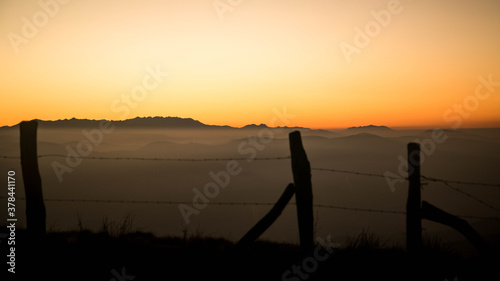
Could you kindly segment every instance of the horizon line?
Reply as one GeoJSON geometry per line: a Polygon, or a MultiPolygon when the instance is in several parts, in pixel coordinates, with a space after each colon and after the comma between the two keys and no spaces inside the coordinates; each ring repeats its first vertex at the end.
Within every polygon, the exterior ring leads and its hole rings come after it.
{"type": "Polygon", "coordinates": [[[320,127],[312,126],[314,127],[300,126],[278,126],[272,127],[264,123],[256,124],[258,123],[252,123],[241,126],[233,126],[225,124],[208,124],[196,119],[190,117],[168,116],[136,116],[136,117],[125,119],[108,119],[76,118],[76,117],[53,120],[45,120],[37,118],[29,120],[24,120],[12,125],[0,125],[0,128],[12,128],[24,121],[31,121],[35,120],[45,122],[69,121],[74,120],[100,121],[121,122],[137,119],[160,118],[166,119],[167,118],[175,118],[187,120],[192,120],[206,126],[215,126],[236,128],[241,129],[247,126],[260,126],[264,125],[269,128],[299,128],[319,130],[344,130],[358,128],[363,129],[370,126],[377,127],[386,127],[395,130],[426,130],[435,129],[450,130],[473,129],[500,129],[500,127],[482,126],[473,127],[453,128],[452,126],[448,127],[430,126],[393,126],[369,124],[367,125],[357,125],[345,127],[320,127]]]}

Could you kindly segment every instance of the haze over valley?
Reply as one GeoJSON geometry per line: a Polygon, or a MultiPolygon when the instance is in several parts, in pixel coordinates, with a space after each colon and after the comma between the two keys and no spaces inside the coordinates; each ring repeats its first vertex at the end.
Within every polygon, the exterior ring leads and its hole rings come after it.
{"type": "MultiPolygon", "coordinates": [[[[239,128],[224,126],[210,126],[191,119],[157,117],[132,119],[108,124],[111,132],[100,131],[100,121],[84,120],[39,121],[38,142],[39,163],[47,212],[47,227],[53,231],[77,229],[78,217],[87,228],[98,230],[104,218],[117,223],[130,213],[134,216],[135,228],[161,235],[182,235],[183,231],[227,238],[236,241],[269,211],[272,206],[209,205],[197,214],[189,214],[187,223],[177,204],[156,204],[155,201],[168,201],[192,203],[196,189],[203,193],[204,186],[211,182],[219,184],[227,180],[221,176],[212,176],[227,170],[229,159],[236,159],[238,174],[230,177],[226,184],[210,202],[259,203],[275,203],[289,182],[293,182],[290,159],[261,159],[290,156],[288,133],[297,130],[301,132],[304,146],[312,168],[313,202],[317,205],[405,212],[408,185],[406,181],[392,181],[386,178],[325,171],[314,169],[331,169],[383,175],[388,172],[393,175],[407,177],[399,172],[406,169],[406,144],[415,141],[422,143],[422,176],[449,180],[485,183],[500,183],[497,163],[500,159],[500,129],[465,129],[440,131],[440,143],[436,142],[434,130],[396,130],[381,126],[365,126],[340,130],[316,130],[304,128],[270,127],[263,125],[250,125],[239,128]],[[146,203],[57,202],[52,199],[150,201],[146,203]],[[213,161],[190,161],[216,158],[225,160],[213,161]],[[83,142],[92,143],[91,151],[85,146],[83,142]]],[[[368,230],[395,243],[404,241],[405,216],[400,214],[358,211],[335,208],[315,207],[316,235],[331,235],[341,242],[347,236],[354,236],[363,230],[368,230]]],[[[498,212],[440,183],[426,181],[422,191],[422,199],[452,214],[465,216],[498,217],[498,212]]],[[[297,243],[298,235],[295,205],[289,205],[271,228],[262,236],[266,239],[297,243]]],[[[0,156],[19,156],[19,126],[0,128],[0,156]]],[[[438,236],[449,242],[457,242],[463,252],[471,249],[459,234],[444,226],[424,220],[423,225],[425,234],[438,236]]],[[[455,185],[460,189],[482,199],[492,206],[500,206],[500,190],[496,187],[455,185]]],[[[499,236],[500,224],[494,220],[467,219],[487,239],[499,236]]],[[[22,173],[19,158],[0,158],[0,166],[22,173]]],[[[24,197],[22,177],[18,176],[18,197],[24,197]]],[[[24,224],[24,214],[20,214],[20,224],[24,224]]],[[[23,209],[24,201],[19,201],[19,210],[23,209]]]]}

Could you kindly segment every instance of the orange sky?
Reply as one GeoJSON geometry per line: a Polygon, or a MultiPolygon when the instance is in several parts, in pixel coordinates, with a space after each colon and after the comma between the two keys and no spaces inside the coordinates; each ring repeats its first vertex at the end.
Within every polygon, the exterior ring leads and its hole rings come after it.
{"type": "MultiPolygon", "coordinates": [[[[500,127],[500,82],[500,44],[500,2],[493,0],[346,1],[334,0],[293,1],[287,0],[242,0],[240,5],[218,13],[214,7],[214,0],[72,1],[40,0],[48,6],[44,8],[36,1],[0,1],[0,60],[2,64],[0,79],[0,126],[16,124],[21,121],[35,118],[49,120],[69,118],[112,119],[133,118],[137,116],[174,116],[194,118],[208,124],[240,126],[251,123],[270,123],[274,109],[285,109],[296,116],[288,125],[318,128],[338,128],[372,124],[396,127],[452,127],[460,117],[462,127],[500,127]],[[362,28],[373,27],[369,44],[347,58],[340,46],[348,44],[355,46],[356,27],[362,28]],[[136,100],[132,105],[124,103],[122,97],[131,97],[133,89],[143,85],[144,78],[153,86],[140,101],[136,100]],[[148,78],[148,67],[170,73],[158,83],[148,78]],[[391,18],[382,24],[374,22],[373,12],[387,10],[391,18]],[[487,79],[490,74],[493,86],[481,86],[479,75],[487,79]],[[461,116],[453,106],[469,102],[461,116]],[[477,87],[481,87],[482,99],[473,97],[477,87]]],[[[221,0],[219,7],[227,6],[230,1],[221,0]]]]}

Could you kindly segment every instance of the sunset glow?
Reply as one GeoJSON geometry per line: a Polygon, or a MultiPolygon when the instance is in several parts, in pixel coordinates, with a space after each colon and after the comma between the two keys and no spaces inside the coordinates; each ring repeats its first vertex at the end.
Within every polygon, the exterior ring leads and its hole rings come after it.
{"type": "Polygon", "coordinates": [[[182,1],[178,0],[118,1],[42,1],[0,1],[0,59],[2,66],[0,81],[0,126],[16,124],[23,120],[37,119],[52,120],[69,118],[108,119],[116,120],[145,116],[176,116],[195,119],[207,124],[241,126],[252,123],[270,123],[274,109],[283,109],[296,116],[290,125],[316,128],[341,128],[371,124],[395,127],[454,127],[460,118],[460,127],[500,127],[500,38],[497,33],[500,22],[500,1],[479,1],[465,0],[457,1],[405,0],[349,1],[325,0],[303,1],[244,1],[223,12],[217,11],[212,0],[182,1]],[[341,47],[342,43],[355,47],[358,51],[347,55],[341,47]],[[137,87],[147,88],[139,99],[134,99],[132,94],[137,87]],[[356,46],[356,40],[364,37],[366,46],[356,46]],[[133,102],[125,102],[127,95],[133,102]],[[362,36],[356,30],[365,30],[362,36]]]}

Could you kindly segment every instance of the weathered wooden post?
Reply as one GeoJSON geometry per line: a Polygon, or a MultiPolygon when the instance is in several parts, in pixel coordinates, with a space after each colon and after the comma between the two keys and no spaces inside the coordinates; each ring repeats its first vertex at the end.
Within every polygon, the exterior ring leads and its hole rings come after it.
{"type": "Polygon", "coordinates": [[[422,218],[446,225],[456,230],[466,237],[469,242],[475,247],[479,254],[483,256],[488,257],[492,256],[492,252],[490,247],[486,241],[464,220],[460,218],[450,214],[436,207],[425,201],[422,201],[422,218]]]}
{"type": "Polygon", "coordinates": [[[294,195],[295,189],[294,184],[290,183],[285,190],[279,199],[270,211],[251,229],[245,234],[235,246],[235,248],[240,249],[248,245],[253,242],[272,225],[281,214],[284,209],[287,205],[290,200],[294,195]]]}
{"type": "Polygon", "coordinates": [[[422,243],[421,210],[421,203],[420,160],[420,145],[417,143],[409,143],[407,147],[408,149],[408,170],[409,188],[406,209],[406,222],[407,252],[412,255],[419,253],[421,248],[422,243]]]}
{"type": "Polygon", "coordinates": [[[295,188],[297,210],[300,241],[300,248],[302,253],[306,254],[312,251],[314,243],[313,234],[313,200],[311,178],[311,171],[309,162],[302,143],[301,135],[299,131],[294,131],[289,134],[289,138],[291,157],[292,170],[295,188]]]}
{"type": "Polygon", "coordinates": [[[40,175],[38,166],[37,145],[37,121],[24,121],[20,123],[20,142],[21,158],[22,174],[25,188],[26,206],[26,220],[28,233],[34,237],[43,237],[46,232],[46,212],[44,202],[40,175]]]}

